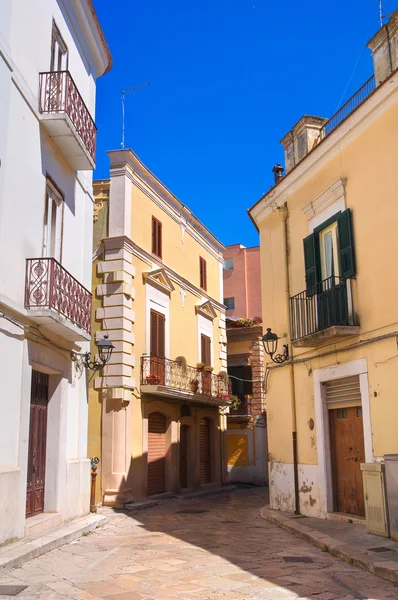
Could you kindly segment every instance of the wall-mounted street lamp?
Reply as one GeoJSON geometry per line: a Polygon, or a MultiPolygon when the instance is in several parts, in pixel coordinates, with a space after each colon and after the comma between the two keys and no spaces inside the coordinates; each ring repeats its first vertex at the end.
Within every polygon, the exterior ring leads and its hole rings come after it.
{"type": "Polygon", "coordinates": [[[87,352],[79,355],[74,353],[72,358],[76,364],[76,370],[80,371],[84,368],[93,371],[100,371],[110,360],[114,346],[106,333],[103,338],[97,343],[98,351],[98,355],[91,361],[91,353],[87,352]]]}
{"type": "Polygon", "coordinates": [[[287,344],[284,344],[282,354],[276,354],[278,343],[278,335],[272,332],[271,328],[267,328],[266,333],[262,338],[262,342],[263,344],[265,353],[269,356],[273,362],[281,364],[288,360],[289,356],[288,348],[287,344]]]}

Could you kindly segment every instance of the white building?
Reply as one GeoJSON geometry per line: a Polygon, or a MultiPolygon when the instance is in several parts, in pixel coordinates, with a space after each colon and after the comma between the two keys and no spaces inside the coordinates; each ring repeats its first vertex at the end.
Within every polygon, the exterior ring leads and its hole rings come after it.
{"type": "Polygon", "coordinates": [[[48,528],[89,511],[90,462],[87,456],[87,391],[86,372],[78,378],[70,351],[83,352],[89,349],[91,312],[91,259],[93,209],[92,176],[95,160],[96,128],[94,122],[96,79],[111,68],[111,56],[91,0],[0,0],[0,376],[2,383],[0,398],[0,543],[48,528]]]}

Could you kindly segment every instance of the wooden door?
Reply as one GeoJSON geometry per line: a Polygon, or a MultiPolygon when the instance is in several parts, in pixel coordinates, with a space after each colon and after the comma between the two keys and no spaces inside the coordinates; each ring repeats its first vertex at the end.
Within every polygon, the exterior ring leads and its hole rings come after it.
{"type": "Polygon", "coordinates": [[[32,370],[31,398],[30,421],[27,479],[26,517],[30,517],[43,512],[44,508],[45,473],[46,451],[47,414],[48,396],[48,375],[32,370]]]}
{"type": "MultiPolygon", "coordinates": [[[[205,366],[211,366],[211,338],[201,333],[201,362],[205,364],[205,366]]],[[[212,391],[211,387],[212,379],[211,373],[207,371],[203,371],[201,375],[202,375],[202,394],[210,396],[212,391]]]]}
{"type": "Polygon", "coordinates": [[[202,419],[200,422],[200,483],[211,483],[211,455],[210,432],[210,421],[207,419],[202,419]]]}
{"type": "Polygon", "coordinates": [[[165,384],[165,316],[152,309],[150,315],[150,352],[151,356],[150,363],[150,375],[156,378],[156,383],[163,385],[165,384]]]}
{"type": "Polygon", "coordinates": [[[188,447],[189,429],[189,425],[181,425],[180,432],[180,488],[188,488],[188,447]]]}
{"type": "Polygon", "coordinates": [[[148,495],[160,494],[165,492],[166,443],[166,418],[160,413],[156,412],[150,414],[148,418],[148,495]]]}
{"type": "Polygon", "coordinates": [[[331,438],[332,464],[335,508],[336,511],[361,516],[365,516],[364,496],[362,476],[359,464],[365,462],[364,439],[361,405],[356,407],[337,408],[329,411],[331,438]]]}

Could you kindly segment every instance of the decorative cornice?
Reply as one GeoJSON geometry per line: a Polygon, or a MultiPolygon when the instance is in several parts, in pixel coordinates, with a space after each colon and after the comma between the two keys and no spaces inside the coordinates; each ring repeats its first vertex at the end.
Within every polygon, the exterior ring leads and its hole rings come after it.
{"type": "Polygon", "coordinates": [[[346,178],[340,178],[332,184],[323,192],[305,206],[302,210],[309,220],[321,212],[337,200],[345,196],[346,178]]]}
{"type": "Polygon", "coordinates": [[[195,308],[195,313],[203,316],[213,321],[213,319],[217,317],[217,314],[214,309],[210,301],[209,300],[200,305],[196,305],[195,308]]]}
{"type": "Polygon", "coordinates": [[[143,280],[145,284],[149,283],[169,295],[175,290],[175,288],[172,283],[164,268],[161,268],[154,271],[148,272],[143,272],[143,280]]]}

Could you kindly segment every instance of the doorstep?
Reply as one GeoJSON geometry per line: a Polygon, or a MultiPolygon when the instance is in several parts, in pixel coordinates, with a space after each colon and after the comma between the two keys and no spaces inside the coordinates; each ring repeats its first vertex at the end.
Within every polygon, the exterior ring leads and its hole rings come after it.
{"type": "Polygon", "coordinates": [[[186,500],[198,498],[206,496],[215,495],[223,493],[228,493],[233,490],[237,489],[237,485],[229,484],[212,483],[203,485],[199,488],[192,488],[182,489],[179,493],[174,496],[180,500],[186,500]]]}
{"type": "Polygon", "coordinates": [[[40,533],[29,538],[25,537],[19,540],[5,545],[0,548],[0,576],[12,569],[47,552],[70,542],[104,524],[107,520],[106,515],[90,514],[83,517],[72,520],[44,533],[40,533]]]}
{"type": "Polygon", "coordinates": [[[398,583],[398,542],[368,533],[365,525],[348,522],[347,514],[344,521],[320,519],[272,510],[267,506],[260,510],[261,517],[298,536],[310,542],[315,546],[347,562],[377,575],[387,580],[398,583]]]}
{"type": "Polygon", "coordinates": [[[55,528],[61,524],[61,513],[42,513],[31,517],[27,518],[25,522],[24,535],[29,538],[36,537],[40,534],[55,528]]]}

